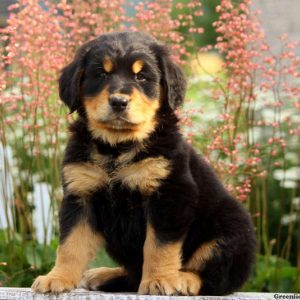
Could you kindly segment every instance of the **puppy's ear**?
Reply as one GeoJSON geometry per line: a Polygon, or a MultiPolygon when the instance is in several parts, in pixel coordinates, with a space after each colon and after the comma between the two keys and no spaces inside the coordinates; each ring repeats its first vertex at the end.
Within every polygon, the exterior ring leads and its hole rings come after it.
{"type": "Polygon", "coordinates": [[[61,74],[59,80],[59,95],[61,99],[69,108],[71,113],[80,108],[81,104],[81,84],[83,80],[85,60],[86,55],[89,51],[93,43],[90,42],[83,45],[77,52],[73,61],[68,65],[62,69],[61,74]]]}
{"type": "Polygon", "coordinates": [[[78,109],[80,106],[80,84],[83,72],[81,68],[77,59],[76,59],[65,67],[63,69],[61,75],[59,79],[59,95],[61,99],[69,108],[71,113],[78,109]]]}
{"type": "Polygon", "coordinates": [[[158,59],[160,64],[161,73],[161,83],[163,87],[165,97],[165,101],[167,101],[170,108],[174,110],[183,103],[185,95],[186,89],[186,80],[182,71],[181,68],[174,63],[171,58],[168,49],[164,46],[160,45],[156,45],[155,50],[158,59]]]}

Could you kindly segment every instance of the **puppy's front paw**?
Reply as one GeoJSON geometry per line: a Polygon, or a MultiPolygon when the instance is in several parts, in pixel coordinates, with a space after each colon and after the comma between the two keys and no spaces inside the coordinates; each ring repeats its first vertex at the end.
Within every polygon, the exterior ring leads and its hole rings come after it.
{"type": "Polygon", "coordinates": [[[155,277],[143,280],[141,282],[138,292],[139,294],[162,295],[198,295],[201,287],[201,282],[200,278],[196,274],[188,272],[183,272],[179,271],[179,272],[171,276],[159,277],[155,277]]]}
{"type": "Polygon", "coordinates": [[[35,280],[31,287],[32,291],[38,293],[48,293],[46,292],[58,293],[67,292],[75,288],[75,284],[69,279],[65,278],[61,276],[48,274],[49,275],[42,276],[38,276],[35,280]]]}

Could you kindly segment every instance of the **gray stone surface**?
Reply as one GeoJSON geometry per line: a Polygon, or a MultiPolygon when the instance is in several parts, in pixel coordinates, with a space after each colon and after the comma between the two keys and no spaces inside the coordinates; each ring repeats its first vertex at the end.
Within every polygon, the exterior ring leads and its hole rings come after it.
{"type": "MultiPolygon", "coordinates": [[[[287,33],[292,41],[296,41],[300,40],[300,0],[253,0],[254,8],[259,9],[263,12],[260,17],[265,32],[268,43],[270,43],[272,50],[277,54],[280,50],[280,44],[277,37],[285,33],[287,33]]],[[[297,50],[298,54],[300,54],[300,49],[297,50]]]]}
{"type": "MultiPolygon", "coordinates": [[[[60,300],[67,300],[71,299],[78,300],[90,300],[94,299],[109,300],[169,300],[167,299],[178,300],[196,299],[203,300],[267,300],[276,299],[275,294],[271,293],[235,293],[231,295],[219,297],[213,296],[200,296],[194,297],[172,296],[142,296],[135,294],[124,294],[114,293],[116,294],[108,293],[97,292],[87,291],[82,289],[78,289],[69,293],[65,293],[58,295],[50,294],[46,295],[38,294],[33,294],[29,288],[0,288],[0,300],[9,299],[32,300],[30,299],[39,300],[51,299],[60,300]]],[[[294,299],[300,299],[300,294],[299,297],[294,299]]],[[[287,294],[283,294],[286,296],[287,294]]]]}

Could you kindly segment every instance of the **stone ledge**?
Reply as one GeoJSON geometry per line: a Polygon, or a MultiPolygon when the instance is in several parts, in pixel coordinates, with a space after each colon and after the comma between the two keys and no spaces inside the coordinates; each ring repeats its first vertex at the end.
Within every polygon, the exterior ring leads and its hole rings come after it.
{"type": "MultiPolygon", "coordinates": [[[[63,300],[91,300],[95,299],[108,300],[166,300],[170,299],[175,300],[185,300],[189,299],[208,300],[267,300],[276,299],[273,293],[235,293],[230,295],[217,297],[218,296],[199,296],[195,297],[173,296],[152,296],[132,294],[111,293],[107,293],[91,291],[87,291],[83,289],[77,289],[69,293],[65,293],[57,295],[53,294],[49,294],[45,295],[41,294],[35,294],[31,292],[30,288],[0,288],[0,299],[3,300],[16,299],[25,300],[44,300],[48,299],[63,300]]],[[[296,299],[300,299],[300,296],[296,299]]],[[[286,296],[287,294],[283,294],[286,296]]]]}

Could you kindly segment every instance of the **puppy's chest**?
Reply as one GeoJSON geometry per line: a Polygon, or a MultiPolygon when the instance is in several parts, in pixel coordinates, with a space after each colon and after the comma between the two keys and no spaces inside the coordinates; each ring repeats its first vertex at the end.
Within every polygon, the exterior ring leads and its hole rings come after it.
{"type": "Polygon", "coordinates": [[[107,184],[111,189],[116,183],[120,183],[122,186],[134,191],[137,190],[143,195],[149,195],[155,191],[160,185],[162,181],[169,175],[170,169],[170,164],[168,160],[161,156],[157,157],[149,157],[135,162],[131,161],[122,160],[122,157],[116,160],[109,161],[106,165],[106,169],[108,173],[109,178],[107,184]]]}
{"type": "Polygon", "coordinates": [[[101,189],[105,189],[112,192],[114,191],[114,187],[120,186],[132,191],[139,191],[143,196],[147,196],[153,193],[160,185],[163,180],[166,179],[170,172],[171,168],[170,161],[162,156],[144,158],[136,162],[133,155],[126,153],[116,157],[109,155],[101,155],[97,153],[91,156],[91,160],[89,162],[68,164],[63,167],[63,175],[65,186],[69,191],[78,195],[87,196],[101,189]]]}

